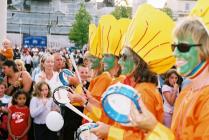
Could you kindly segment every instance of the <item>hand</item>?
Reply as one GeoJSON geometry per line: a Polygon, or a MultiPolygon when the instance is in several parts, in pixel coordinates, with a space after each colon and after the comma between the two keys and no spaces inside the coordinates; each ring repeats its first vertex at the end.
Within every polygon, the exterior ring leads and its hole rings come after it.
{"type": "Polygon", "coordinates": [[[21,86],[21,82],[20,81],[16,81],[13,85],[15,87],[20,87],[21,86]]]}
{"type": "Polygon", "coordinates": [[[179,86],[176,82],[173,87],[174,87],[175,90],[178,90],[179,88],[179,86]]]}
{"type": "Polygon", "coordinates": [[[41,81],[42,79],[43,81],[46,80],[46,75],[43,71],[39,77],[41,81]]]}
{"type": "Polygon", "coordinates": [[[68,77],[68,80],[71,86],[72,85],[77,86],[79,83],[79,79],[76,77],[70,77],[72,76],[68,77]]]}
{"type": "Polygon", "coordinates": [[[110,126],[106,124],[101,122],[97,122],[98,126],[99,127],[92,128],[90,131],[96,135],[99,139],[103,139],[107,138],[110,126]]]}
{"type": "Polygon", "coordinates": [[[130,118],[131,122],[134,127],[138,127],[138,128],[150,131],[153,130],[157,123],[157,121],[154,115],[148,110],[140,98],[139,103],[140,107],[142,112],[138,112],[140,111],[134,106],[136,105],[132,104],[130,114],[130,118]]]}
{"type": "Polygon", "coordinates": [[[85,98],[85,97],[79,94],[77,94],[70,88],[69,87],[70,91],[68,93],[68,98],[69,98],[71,103],[81,103],[82,105],[83,101],[84,103],[86,99],[85,98]]]}
{"type": "Polygon", "coordinates": [[[45,106],[47,102],[47,99],[43,97],[42,100],[42,102],[45,106]]]}

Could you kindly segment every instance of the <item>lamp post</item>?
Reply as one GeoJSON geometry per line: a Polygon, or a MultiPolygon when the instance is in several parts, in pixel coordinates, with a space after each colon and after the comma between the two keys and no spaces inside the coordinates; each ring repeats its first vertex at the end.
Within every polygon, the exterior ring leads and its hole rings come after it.
{"type": "Polygon", "coordinates": [[[7,0],[0,0],[0,20],[1,18],[0,27],[0,46],[1,46],[3,39],[7,38],[6,37],[7,25],[7,0]]]}

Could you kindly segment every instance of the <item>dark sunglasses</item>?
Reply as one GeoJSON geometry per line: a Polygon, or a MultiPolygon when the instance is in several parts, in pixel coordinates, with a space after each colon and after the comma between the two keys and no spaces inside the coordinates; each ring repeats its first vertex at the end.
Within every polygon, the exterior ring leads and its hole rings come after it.
{"type": "Polygon", "coordinates": [[[128,56],[124,54],[120,54],[122,55],[118,55],[120,56],[118,57],[124,61],[126,61],[127,57],[128,56]]]}
{"type": "Polygon", "coordinates": [[[189,51],[191,47],[198,47],[203,45],[199,44],[188,44],[184,43],[180,43],[178,44],[174,44],[170,45],[172,46],[172,51],[174,51],[177,46],[177,49],[181,52],[188,52],[189,51]]]}

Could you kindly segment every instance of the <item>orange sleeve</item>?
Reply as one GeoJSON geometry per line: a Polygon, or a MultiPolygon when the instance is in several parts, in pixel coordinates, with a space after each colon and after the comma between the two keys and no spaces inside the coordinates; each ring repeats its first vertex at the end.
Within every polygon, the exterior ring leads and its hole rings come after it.
{"type": "Polygon", "coordinates": [[[166,127],[160,123],[158,123],[155,127],[148,135],[146,138],[146,140],[175,140],[175,138],[171,130],[166,127]]]}
{"type": "Polygon", "coordinates": [[[101,97],[104,92],[108,87],[111,83],[112,79],[109,74],[104,72],[104,73],[100,75],[95,79],[93,84],[90,83],[90,87],[89,88],[92,95],[93,96],[99,101],[100,101],[101,97]]]}
{"type": "Polygon", "coordinates": [[[164,112],[163,111],[163,103],[162,98],[160,94],[156,89],[156,87],[152,84],[147,83],[143,83],[136,86],[136,90],[139,92],[140,96],[142,99],[142,100],[150,112],[155,116],[158,121],[162,123],[163,121],[164,112]]]}
{"type": "Polygon", "coordinates": [[[119,128],[121,127],[117,126],[119,127],[115,126],[111,126],[108,133],[108,138],[106,139],[111,140],[140,140],[144,139],[144,133],[137,128],[123,127],[119,128]]]}

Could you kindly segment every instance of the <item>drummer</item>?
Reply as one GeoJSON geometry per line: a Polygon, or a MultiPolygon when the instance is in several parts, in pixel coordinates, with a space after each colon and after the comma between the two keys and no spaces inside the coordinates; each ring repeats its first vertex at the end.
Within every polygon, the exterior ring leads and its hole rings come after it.
{"type": "MultiPolygon", "coordinates": [[[[105,15],[100,19],[99,26],[99,30],[102,30],[101,35],[101,44],[103,52],[103,57],[102,61],[104,65],[104,70],[103,74],[107,75],[111,79],[111,83],[118,81],[123,78],[118,78],[118,76],[120,71],[120,67],[118,63],[119,55],[119,54],[121,50],[121,44],[124,33],[126,32],[130,21],[129,19],[123,19],[117,20],[111,15],[105,15]],[[111,22],[108,21],[113,21],[111,22]]],[[[99,121],[108,123],[109,119],[105,114],[106,113],[102,113],[102,108],[100,100],[101,96],[100,94],[100,98],[95,98],[93,99],[98,99],[93,103],[94,102],[89,102],[87,108],[91,115],[90,117],[96,121],[100,119],[103,119],[99,121]]],[[[103,86],[101,84],[101,82],[99,86],[103,86]]],[[[85,102],[85,101],[86,100],[82,101],[85,102]]],[[[91,99],[93,98],[92,96],[91,99]]]]}
{"type": "MultiPolygon", "coordinates": [[[[160,94],[157,90],[156,84],[157,80],[156,74],[160,74],[168,70],[175,62],[172,56],[172,52],[170,47],[171,43],[171,32],[174,25],[173,21],[166,15],[162,12],[154,8],[147,4],[140,6],[129,27],[126,37],[125,43],[119,61],[121,68],[122,73],[126,75],[126,79],[122,82],[135,88],[140,94],[141,99],[142,99],[146,106],[157,119],[161,123],[163,120],[163,109],[162,98],[160,94]],[[161,53],[163,49],[165,52],[161,53]],[[162,26],[164,24],[167,26],[162,26]]],[[[101,139],[119,139],[123,140],[130,139],[144,139],[145,135],[145,131],[130,127],[125,127],[116,122],[112,126],[105,124],[101,122],[98,122],[98,127],[92,129],[91,131],[95,134],[101,139]]]]}
{"type": "Polygon", "coordinates": [[[209,12],[209,5],[208,0],[199,0],[196,5],[191,14],[193,16],[185,18],[185,19],[178,23],[174,31],[175,44],[173,44],[174,54],[177,60],[177,71],[182,75],[188,77],[192,81],[189,85],[182,90],[177,99],[174,108],[174,112],[172,120],[171,130],[167,128],[157,121],[143,105],[143,104],[140,100],[140,104],[142,107],[142,114],[133,109],[131,113],[135,126],[141,129],[147,129],[150,133],[146,139],[151,140],[155,139],[162,140],[166,139],[173,140],[209,140],[209,112],[208,108],[209,104],[209,66],[209,12]],[[143,120],[139,118],[143,115],[143,120]],[[149,123],[145,122],[149,120],[149,123]],[[195,16],[200,16],[200,18],[195,16]]]}

